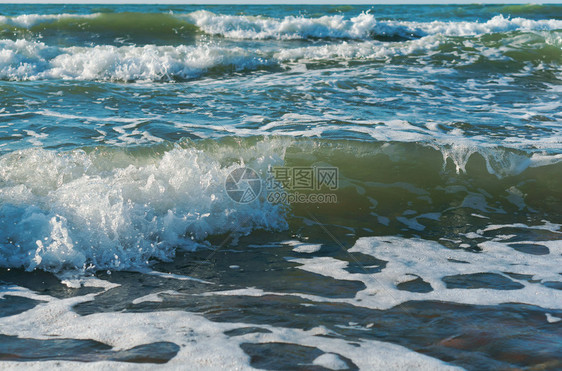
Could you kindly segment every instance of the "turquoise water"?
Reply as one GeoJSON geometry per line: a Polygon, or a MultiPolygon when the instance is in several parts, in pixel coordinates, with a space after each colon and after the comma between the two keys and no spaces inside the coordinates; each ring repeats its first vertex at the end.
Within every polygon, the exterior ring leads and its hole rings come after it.
{"type": "Polygon", "coordinates": [[[562,5],[328,6],[4,5],[0,6],[0,303],[0,358],[10,366],[54,367],[56,360],[70,368],[80,361],[108,367],[161,363],[171,368],[357,369],[560,368],[562,216],[562,5]]]}

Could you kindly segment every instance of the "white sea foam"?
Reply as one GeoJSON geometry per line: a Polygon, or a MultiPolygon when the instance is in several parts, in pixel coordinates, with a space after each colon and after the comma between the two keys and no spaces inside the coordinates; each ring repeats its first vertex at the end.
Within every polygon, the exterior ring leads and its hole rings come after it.
{"type": "Polygon", "coordinates": [[[222,68],[232,71],[254,70],[264,66],[280,65],[298,60],[367,59],[385,59],[393,56],[408,55],[418,51],[435,49],[440,43],[438,36],[400,43],[386,43],[374,41],[296,48],[273,51],[244,49],[239,47],[229,48],[212,45],[184,46],[157,46],[153,45],[137,46],[120,46],[103,45],[92,47],[71,47],[63,48],[53,47],[39,41],[19,40],[0,40],[0,79],[17,80],[65,79],[69,80],[150,81],[169,81],[198,77],[217,68],[222,68]]]}
{"type": "MultiPolygon", "coordinates": [[[[562,239],[542,241],[518,241],[517,244],[526,245],[538,244],[548,249],[548,254],[536,255],[515,249],[509,239],[514,236],[498,234],[477,244],[483,251],[475,252],[459,249],[449,249],[437,242],[416,238],[406,238],[394,236],[360,238],[348,252],[369,255],[386,262],[380,272],[372,273],[367,272],[371,266],[364,266],[365,270],[353,273],[348,270],[350,262],[326,256],[318,256],[302,258],[286,257],[288,261],[299,264],[296,268],[335,279],[362,282],[366,288],[357,292],[354,298],[332,298],[298,292],[274,292],[253,288],[208,292],[200,295],[207,296],[217,295],[224,296],[253,296],[284,295],[300,297],[315,302],[330,302],[347,303],[357,306],[385,310],[406,302],[422,300],[451,302],[473,305],[496,305],[506,303],[521,303],[553,309],[562,309],[562,293],[554,287],[550,287],[544,283],[561,283],[560,258],[562,254],[562,239]],[[493,274],[514,284],[520,284],[519,288],[506,289],[499,284],[495,287],[471,288],[469,283],[466,288],[448,287],[443,278],[448,277],[469,277],[476,274],[493,274]],[[415,292],[399,289],[398,285],[411,281],[421,279],[432,288],[430,292],[415,292]]],[[[507,225],[493,225],[485,231],[493,231],[503,228],[516,228],[546,230],[559,234],[560,225],[546,222],[544,225],[528,226],[523,224],[507,225]]],[[[547,320],[552,321],[553,317],[547,315],[547,320]]]]}
{"type": "MultiPolygon", "coordinates": [[[[396,57],[414,55],[420,55],[422,63],[428,63],[427,59],[438,53],[439,47],[449,41],[442,35],[438,33],[418,39],[398,42],[385,42],[373,40],[361,41],[346,41],[299,47],[286,47],[278,49],[258,48],[226,47],[211,43],[192,46],[158,46],[154,45],[134,46],[124,46],[100,45],[93,47],[54,47],[39,41],[0,39],[0,79],[9,80],[31,80],[54,79],[77,80],[131,81],[171,81],[195,78],[211,73],[223,74],[235,71],[252,71],[260,68],[276,66],[295,71],[299,68],[306,68],[304,63],[324,61],[339,63],[352,60],[389,61],[396,57]]],[[[461,52],[462,56],[450,62],[450,66],[475,64],[481,55],[494,60],[509,60],[508,53],[514,46],[492,48],[484,46],[477,46],[478,52],[464,51],[455,51],[454,55],[461,52]]],[[[433,75],[437,72],[451,74],[456,72],[452,69],[435,69],[430,66],[409,68],[433,75]]],[[[396,83],[407,84],[416,89],[435,89],[431,84],[419,86],[419,81],[401,79],[396,83]]],[[[552,106],[533,106],[537,112],[543,110],[553,111],[558,107],[552,106]]],[[[521,115],[531,115],[527,106],[521,115]]],[[[509,114],[515,114],[517,109],[509,114]]]]}
{"type": "Polygon", "coordinates": [[[137,298],[132,301],[132,304],[139,304],[147,302],[163,302],[163,298],[160,296],[161,294],[172,295],[178,295],[178,292],[173,290],[166,290],[159,292],[150,294],[137,298]]]}
{"type": "Polygon", "coordinates": [[[305,47],[284,49],[274,54],[275,59],[280,61],[315,60],[341,60],[364,59],[368,60],[375,59],[385,59],[398,56],[409,55],[421,51],[429,53],[437,48],[443,40],[441,36],[429,36],[421,39],[402,42],[394,42],[390,43],[373,41],[366,41],[357,43],[353,42],[343,42],[339,44],[328,44],[320,46],[311,46],[305,47]]]}
{"type": "MultiPolygon", "coordinates": [[[[386,266],[378,273],[351,273],[346,270],[348,263],[331,257],[297,258],[289,259],[302,265],[297,268],[337,279],[363,282],[367,288],[357,293],[355,299],[332,299],[372,308],[386,309],[411,300],[435,300],[478,305],[494,305],[504,303],[516,302],[556,309],[562,309],[562,295],[559,290],[542,285],[541,282],[562,282],[559,258],[562,253],[562,240],[541,241],[540,244],[547,247],[551,253],[544,255],[533,255],[518,251],[502,240],[510,236],[498,236],[494,239],[477,244],[483,251],[478,253],[461,250],[451,250],[436,242],[419,239],[390,236],[360,238],[349,251],[370,255],[387,262],[386,266]],[[467,275],[481,273],[494,273],[522,285],[520,289],[506,290],[487,288],[448,288],[443,280],[445,276],[467,275]],[[416,279],[418,276],[431,286],[432,291],[425,293],[413,292],[397,289],[398,284],[416,279]],[[522,278],[514,278],[513,275],[530,276],[529,280],[522,278]]],[[[534,241],[524,241],[520,243],[532,244],[534,241]]],[[[313,300],[323,300],[318,297],[309,298],[313,300]]]]}
{"type": "MultiPolygon", "coordinates": [[[[296,252],[303,253],[312,254],[317,252],[321,250],[322,245],[320,244],[312,244],[296,242],[298,243],[290,244],[288,245],[293,247],[293,249],[292,250],[296,252]]],[[[292,242],[294,241],[290,241],[288,242],[292,242]]],[[[285,243],[283,244],[287,244],[289,243],[285,243]]]]}
{"type": "Polygon", "coordinates": [[[102,46],[58,48],[49,46],[40,41],[14,40],[0,40],[0,79],[19,80],[62,79],[91,80],[115,80],[120,81],[143,80],[153,81],[183,79],[198,77],[210,69],[222,66],[235,70],[254,69],[270,62],[256,54],[241,48],[225,48],[206,45],[202,46],[160,46],[148,45],[140,47],[134,46],[125,46],[119,47],[107,45],[102,46]]]}
{"type": "Polygon", "coordinates": [[[91,19],[99,16],[99,13],[89,14],[70,14],[64,13],[62,14],[24,14],[16,16],[11,17],[5,16],[0,16],[0,24],[28,28],[38,25],[38,24],[51,22],[63,19],[91,19]]]}
{"type": "Polygon", "coordinates": [[[53,271],[66,269],[109,268],[119,269],[145,266],[150,258],[167,259],[172,257],[177,246],[188,249],[194,248],[210,235],[231,232],[246,234],[256,228],[271,229],[284,229],[286,225],[282,208],[264,201],[257,200],[250,204],[237,204],[229,198],[223,187],[228,173],[241,165],[228,159],[240,159],[257,171],[264,173],[268,166],[282,163],[282,147],[274,141],[264,141],[249,149],[231,150],[223,148],[213,152],[177,147],[158,156],[133,157],[122,151],[114,152],[96,151],[89,153],[79,150],[61,153],[39,149],[13,152],[0,158],[0,266],[11,267],[40,268],[53,271]]]}
{"type": "Polygon", "coordinates": [[[313,361],[313,365],[321,366],[322,367],[333,370],[341,370],[348,369],[347,365],[338,355],[331,353],[324,353],[318,357],[313,361]]]}
{"type": "MultiPolygon", "coordinates": [[[[96,313],[80,317],[71,309],[75,304],[92,301],[97,293],[64,299],[58,299],[45,295],[40,295],[42,303],[25,312],[0,319],[1,334],[27,338],[48,340],[53,338],[94,340],[109,345],[116,351],[156,342],[173,342],[179,346],[178,354],[164,365],[169,369],[194,369],[207,370],[230,369],[252,369],[249,356],[239,346],[244,343],[261,344],[280,342],[318,348],[324,354],[317,358],[314,364],[338,370],[344,362],[342,357],[348,358],[361,369],[380,370],[394,369],[399,370],[421,369],[426,370],[459,370],[459,368],[422,354],[417,353],[399,345],[366,339],[351,344],[347,339],[317,335],[329,333],[327,329],[318,327],[308,330],[260,325],[268,333],[248,333],[233,337],[224,332],[247,327],[245,323],[212,322],[199,315],[183,311],[173,311],[142,313],[96,313]],[[208,342],[212,337],[212,347],[208,342]]],[[[127,363],[106,361],[85,363],[62,361],[44,361],[40,362],[3,362],[0,367],[11,368],[42,369],[55,368],[73,369],[77,367],[88,369],[154,369],[154,364],[127,363]]],[[[28,290],[13,290],[16,296],[35,298],[39,296],[28,290]]],[[[158,299],[154,297],[142,297],[140,301],[158,299]]]]}

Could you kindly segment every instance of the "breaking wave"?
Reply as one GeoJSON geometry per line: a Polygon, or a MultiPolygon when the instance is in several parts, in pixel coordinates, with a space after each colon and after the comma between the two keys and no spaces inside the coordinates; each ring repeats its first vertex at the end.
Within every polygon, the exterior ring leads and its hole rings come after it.
{"type": "Polygon", "coordinates": [[[543,20],[535,20],[518,17],[513,18],[497,15],[486,21],[481,22],[459,21],[447,21],[419,22],[377,19],[374,13],[364,12],[354,17],[348,18],[342,15],[332,15],[319,17],[289,16],[278,18],[259,16],[215,14],[204,9],[186,14],[132,13],[99,13],[83,15],[69,14],[54,14],[50,15],[28,14],[11,17],[0,16],[0,24],[2,28],[25,29],[38,33],[50,30],[104,33],[111,32],[124,34],[145,33],[152,33],[154,37],[174,37],[179,34],[185,37],[197,32],[237,39],[278,39],[283,40],[306,39],[359,39],[406,40],[431,35],[460,36],[470,36],[491,33],[502,33],[516,31],[549,31],[562,29],[562,20],[553,19],[543,20]]]}
{"type": "Polygon", "coordinates": [[[50,79],[116,81],[180,81],[206,76],[214,77],[239,72],[263,69],[270,70],[289,68],[288,64],[295,62],[319,63],[331,65],[350,60],[362,62],[392,62],[395,57],[412,56],[411,64],[431,65],[454,68],[481,64],[490,61],[501,61],[505,67],[516,72],[530,64],[558,68],[562,54],[561,43],[562,37],[558,31],[547,33],[513,33],[500,39],[448,38],[438,35],[402,42],[383,42],[374,40],[355,42],[344,41],[340,43],[275,49],[261,48],[228,47],[213,43],[197,45],[162,45],[126,46],[100,45],[92,47],[63,47],[51,46],[43,42],[23,39],[13,40],[6,39],[0,40],[0,80],[37,80],[50,79]]]}
{"type": "Polygon", "coordinates": [[[441,21],[425,22],[396,21],[392,20],[378,20],[372,13],[363,13],[355,17],[348,19],[341,15],[327,16],[312,18],[289,16],[282,19],[259,17],[223,15],[218,15],[208,11],[198,11],[185,16],[206,33],[220,35],[226,37],[240,39],[297,39],[320,38],[355,39],[411,39],[431,35],[458,36],[469,36],[490,33],[502,33],[514,31],[543,31],[558,30],[562,28],[562,20],[531,20],[523,18],[507,18],[501,15],[496,16],[485,22],[445,22],[441,21]]]}
{"type": "MultiPolygon", "coordinates": [[[[256,230],[285,230],[291,213],[305,213],[300,205],[291,210],[288,205],[267,203],[265,191],[255,202],[247,204],[236,203],[228,197],[223,185],[229,173],[240,166],[250,166],[264,179],[270,166],[335,166],[341,169],[339,204],[330,206],[329,212],[358,214],[357,204],[368,204],[382,193],[387,195],[379,203],[378,213],[384,210],[385,199],[392,201],[392,214],[408,199],[407,209],[440,211],[440,204],[452,205],[454,197],[460,197],[457,205],[485,215],[508,212],[510,208],[539,210],[556,220],[561,215],[552,200],[561,185],[550,176],[560,172],[562,158],[499,148],[436,147],[413,143],[361,142],[270,137],[226,138],[218,140],[186,141],[136,149],[121,149],[113,147],[97,147],[63,152],[41,149],[15,151],[0,157],[0,266],[59,271],[69,269],[126,269],[147,266],[152,259],[167,260],[174,256],[176,249],[193,249],[206,244],[209,238],[226,234],[243,235],[256,230]]],[[[421,228],[412,222],[412,229],[421,228]]]]}

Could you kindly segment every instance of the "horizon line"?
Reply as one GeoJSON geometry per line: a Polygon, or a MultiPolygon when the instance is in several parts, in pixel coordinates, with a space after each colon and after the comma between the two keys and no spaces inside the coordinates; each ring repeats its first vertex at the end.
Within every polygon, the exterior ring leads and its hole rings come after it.
{"type": "Polygon", "coordinates": [[[292,0],[286,0],[272,1],[264,4],[264,1],[250,0],[243,1],[217,0],[212,0],[208,1],[202,0],[197,1],[167,0],[162,1],[152,0],[123,0],[119,1],[109,0],[89,0],[83,1],[57,0],[25,0],[21,1],[7,0],[0,0],[0,4],[13,5],[30,5],[34,4],[55,5],[265,5],[337,5],[341,6],[352,5],[451,5],[546,5],[562,5],[562,1],[558,0],[552,1],[548,0],[544,1],[528,1],[530,0],[513,1],[495,0],[487,1],[459,0],[455,1],[439,0],[435,1],[415,0],[408,0],[399,2],[390,0],[377,0],[373,1],[359,0],[344,2],[340,0],[333,1],[329,0],[310,0],[306,1],[292,0]]]}

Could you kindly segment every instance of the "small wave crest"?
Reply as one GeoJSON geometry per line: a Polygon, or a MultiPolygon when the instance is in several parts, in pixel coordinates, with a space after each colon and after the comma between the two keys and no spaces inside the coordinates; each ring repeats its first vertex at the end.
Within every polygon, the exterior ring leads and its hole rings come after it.
{"type": "Polygon", "coordinates": [[[99,14],[85,14],[81,15],[77,14],[72,14],[63,13],[59,14],[24,14],[16,16],[11,17],[7,16],[0,16],[0,24],[11,26],[26,28],[30,28],[39,24],[56,22],[57,20],[66,19],[83,20],[92,19],[101,15],[99,14]]]}

